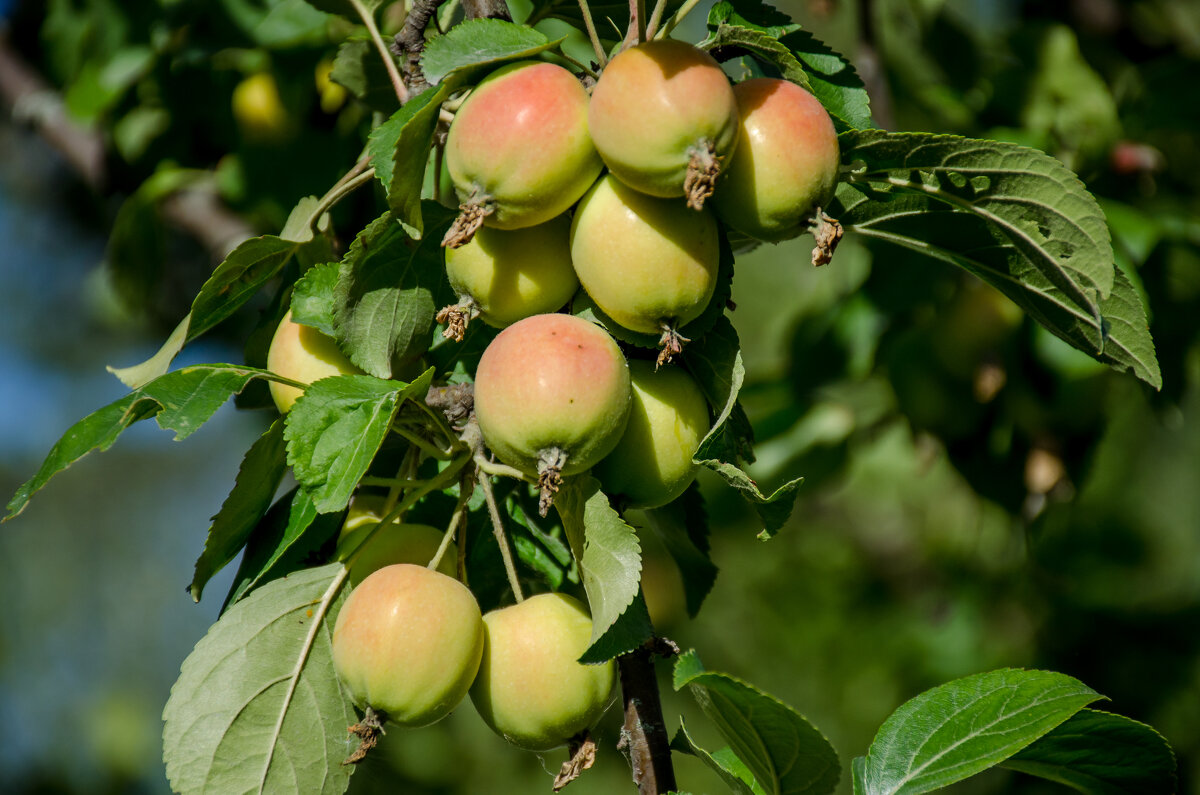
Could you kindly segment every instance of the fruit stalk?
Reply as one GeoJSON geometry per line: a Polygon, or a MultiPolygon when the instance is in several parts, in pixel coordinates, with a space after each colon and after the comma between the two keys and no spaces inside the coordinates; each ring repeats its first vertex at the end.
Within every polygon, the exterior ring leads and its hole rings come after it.
{"type": "Polygon", "coordinates": [[[640,795],[658,795],[677,789],[669,744],[669,739],[662,712],[661,700],[650,647],[644,646],[617,658],[625,718],[618,747],[626,755],[640,795]]]}

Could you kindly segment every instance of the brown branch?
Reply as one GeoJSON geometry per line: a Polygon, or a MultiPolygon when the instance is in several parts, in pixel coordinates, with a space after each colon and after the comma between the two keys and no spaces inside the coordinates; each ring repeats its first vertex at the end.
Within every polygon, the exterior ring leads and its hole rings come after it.
{"type": "Polygon", "coordinates": [[[424,32],[437,10],[446,0],[418,0],[406,17],[404,26],[395,36],[391,50],[401,59],[401,68],[405,81],[414,96],[429,85],[422,72],[419,61],[426,43],[424,32]]]}
{"type": "MultiPolygon", "coordinates": [[[[107,187],[108,179],[106,139],[99,130],[81,125],[69,117],[61,97],[36,70],[24,61],[11,45],[7,29],[0,24],[0,99],[13,110],[13,117],[30,125],[62,156],[69,167],[88,187],[98,194],[107,187]]],[[[163,216],[175,226],[199,241],[218,262],[238,244],[255,234],[247,222],[224,206],[212,186],[194,186],[182,190],[163,202],[163,216]]]]}
{"type": "Polygon", "coordinates": [[[463,0],[462,5],[466,20],[490,18],[512,21],[507,5],[504,0],[463,0]]]}
{"type": "Polygon", "coordinates": [[[653,660],[656,642],[652,641],[645,646],[617,658],[621,684],[625,718],[618,747],[627,757],[640,795],[660,795],[677,789],[669,744],[669,739],[662,712],[660,695],[653,660]]]}

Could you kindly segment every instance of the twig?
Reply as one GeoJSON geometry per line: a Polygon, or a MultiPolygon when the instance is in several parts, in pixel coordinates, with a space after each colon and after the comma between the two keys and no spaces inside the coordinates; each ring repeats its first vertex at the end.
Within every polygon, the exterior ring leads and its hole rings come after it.
{"type": "Polygon", "coordinates": [[[419,92],[429,85],[418,63],[425,46],[424,32],[437,10],[446,0],[417,0],[406,17],[404,27],[395,35],[392,51],[403,59],[402,64],[404,76],[411,91],[419,92]]]}
{"type": "Polygon", "coordinates": [[[655,33],[655,38],[659,39],[666,38],[698,4],[700,0],[685,0],[682,6],[673,14],[668,18],[666,23],[655,33]]]}
{"type": "Polygon", "coordinates": [[[481,470],[477,470],[476,476],[478,484],[483,491],[494,532],[501,554],[510,586],[518,603],[524,600],[523,594],[516,571],[515,564],[492,488],[489,476],[481,470]]]}
{"type": "Polygon", "coordinates": [[[647,645],[617,658],[625,717],[618,748],[626,754],[640,795],[659,795],[676,790],[676,784],[667,732],[662,713],[660,696],[653,663],[651,646],[647,645]]]}
{"type": "Polygon", "coordinates": [[[597,63],[602,69],[607,63],[607,57],[600,39],[597,33],[588,3],[588,0],[578,0],[581,11],[587,32],[597,57],[597,63]]]}
{"type": "Polygon", "coordinates": [[[646,27],[645,35],[645,39],[649,40],[654,38],[667,4],[666,0],[657,0],[649,20],[646,27]]]}
{"type": "Polygon", "coordinates": [[[362,0],[348,0],[359,15],[384,63],[398,100],[402,106],[409,98],[409,92],[404,83],[392,53],[384,42],[374,18],[373,13],[363,4],[362,0]]]}
{"type": "Polygon", "coordinates": [[[453,512],[448,526],[434,556],[427,565],[430,570],[437,570],[450,544],[454,539],[464,516],[467,504],[471,494],[470,481],[465,479],[460,484],[460,495],[453,512]]]}

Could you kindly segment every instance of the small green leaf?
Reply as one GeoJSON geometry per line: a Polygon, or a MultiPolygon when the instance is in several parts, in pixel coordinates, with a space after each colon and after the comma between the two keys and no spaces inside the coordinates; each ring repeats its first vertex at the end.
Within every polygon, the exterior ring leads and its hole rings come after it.
{"type": "Polygon", "coordinates": [[[277,419],[271,426],[250,448],[243,459],[234,487],[213,520],[202,552],[195,564],[195,571],[189,590],[194,601],[200,601],[205,584],[237,555],[269,508],[286,469],[286,450],[283,437],[283,420],[277,419]]]}
{"type": "Polygon", "coordinates": [[[334,318],[335,308],[335,295],[340,269],[340,263],[326,263],[309,269],[294,285],[291,299],[292,321],[315,328],[327,336],[331,337],[335,336],[334,318]]]}
{"type": "Polygon", "coordinates": [[[778,70],[782,78],[798,84],[811,91],[811,86],[800,62],[778,38],[789,32],[800,28],[785,15],[768,5],[744,0],[722,0],[711,8],[708,18],[709,36],[698,47],[707,51],[721,50],[723,60],[725,52],[747,52],[758,60],[769,64],[778,70]]]}
{"type": "Polygon", "coordinates": [[[716,725],[721,734],[764,792],[773,795],[823,795],[836,789],[840,773],[840,765],[836,753],[826,738],[800,714],[784,703],[748,684],[725,674],[706,671],[693,650],[678,657],[674,670],[673,685],[677,692],[687,685],[708,718],[716,725]]]}
{"type": "Polygon", "coordinates": [[[644,603],[640,598],[641,548],[636,533],[610,505],[595,479],[589,476],[579,476],[568,481],[555,497],[555,505],[559,512],[572,550],[578,563],[593,619],[593,632],[590,647],[580,659],[585,662],[601,662],[633,649],[652,636],[653,632],[644,603]]]}
{"type": "Polygon", "coordinates": [[[341,764],[347,754],[346,727],[357,721],[353,708],[341,687],[332,662],[332,624],[343,598],[335,587],[346,569],[338,563],[296,573],[263,586],[227,611],[200,641],[183,664],[164,711],[163,754],[172,789],[180,793],[303,792],[338,795],[346,790],[352,768],[341,764]]]}
{"type": "Polygon", "coordinates": [[[404,224],[419,234],[424,233],[423,209],[421,198],[424,174],[441,105],[449,96],[452,87],[448,84],[428,89],[413,97],[390,118],[370,133],[367,149],[378,179],[385,189],[389,207],[404,224]]]}
{"type": "MultiPolygon", "coordinates": [[[[417,241],[410,240],[401,227],[389,214],[384,214],[361,232],[341,262],[334,298],[334,321],[335,337],[352,362],[366,372],[382,378],[390,378],[396,365],[420,356],[428,346],[437,308],[453,301],[445,278],[440,232],[417,241]]],[[[426,212],[438,219],[435,229],[444,230],[452,219],[449,212],[430,201],[426,212]]]]}
{"type": "Polygon", "coordinates": [[[310,493],[319,513],[328,513],[345,508],[359,481],[365,474],[390,429],[394,417],[401,403],[408,398],[423,399],[432,377],[432,368],[410,384],[362,375],[342,375],[319,380],[310,385],[298,399],[287,416],[284,435],[288,445],[288,462],[293,468],[296,478],[310,493]]]}
{"type": "Polygon", "coordinates": [[[1176,760],[1168,742],[1152,727],[1122,716],[1090,709],[1083,709],[1032,744],[1002,762],[1001,766],[1063,784],[1087,795],[1170,795],[1177,791],[1176,760]]]}
{"type": "Polygon", "coordinates": [[[279,236],[282,240],[298,244],[310,243],[314,238],[313,225],[318,219],[313,217],[320,205],[320,200],[314,195],[302,197],[293,208],[279,236]]]}
{"type": "Polygon", "coordinates": [[[646,519],[678,566],[683,582],[686,606],[689,616],[696,617],[717,576],[717,566],[712,562],[709,552],[709,524],[702,497],[694,483],[680,498],[665,506],[644,511],[646,519]]]}
{"type": "Polygon", "coordinates": [[[344,518],[342,513],[318,514],[309,493],[297,487],[284,496],[270,509],[251,535],[224,606],[222,612],[261,585],[292,573],[313,564],[307,559],[326,542],[338,534],[344,518]]]}
{"type": "Polygon", "coordinates": [[[74,424],[52,448],[36,474],[19,488],[8,505],[7,521],[23,511],[33,494],[42,488],[53,476],[93,450],[106,451],[126,428],[138,421],[156,417],[160,428],[176,430],[175,440],[183,440],[205,423],[230,396],[239,392],[253,379],[269,376],[265,371],[225,364],[213,364],[188,367],[159,377],[113,403],[90,414],[74,424]]]}
{"type": "Polygon", "coordinates": [[[130,389],[136,389],[164,374],[168,371],[172,362],[186,342],[191,319],[190,312],[175,328],[157,352],[147,360],[138,364],[123,368],[106,367],[106,370],[114,375],[130,389]]]}
{"type": "Polygon", "coordinates": [[[861,79],[849,61],[843,56],[830,48],[807,31],[798,30],[787,34],[781,38],[781,43],[790,49],[797,59],[803,63],[808,76],[808,87],[829,113],[838,131],[874,128],[867,91],[861,79]]]}
{"type": "Polygon", "coordinates": [[[435,86],[452,72],[473,67],[486,67],[495,68],[509,61],[529,58],[558,45],[559,41],[551,41],[542,33],[530,27],[498,19],[476,19],[465,21],[451,28],[447,33],[428,42],[421,58],[422,71],[429,83],[435,86]]]}
{"type": "Polygon", "coordinates": [[[1004,669],[959,679],[932,689],[902,704],[882,725],[868,752],[863,778],[865,795],[912,795],[939,789],[993,767],[1029,745],[1102,696],[1071,677],[1053,672],[1004,669]]]}
{"type": "Polygon", "coordinates": [[[187,340],[191,341],[230,316],[257,292],[268,281],[275,276],[300,245],[270,234],[245,241],[230,253],[204,284],[193,302],[187,340]]]}
{"type": "Polygon", "coordinates": [[[353,38],[345,41],[339,47],[330,76],[331,80],[341,85],[371,110],[391,115],[397,110],[398,100],[387,70],[376,49],[367,38],[353,38]]]}
{"type": "Polygon", "coordinates": [[[671,744],[672,750],[693,755],[700,759],[723,780],[730,789],[738,795],[765,795],[763,790],[754,779],[753,774],[727,745],[714,753],[710,753],[696,744],[689,735],[681,718],[681,725],[671,744]]]}

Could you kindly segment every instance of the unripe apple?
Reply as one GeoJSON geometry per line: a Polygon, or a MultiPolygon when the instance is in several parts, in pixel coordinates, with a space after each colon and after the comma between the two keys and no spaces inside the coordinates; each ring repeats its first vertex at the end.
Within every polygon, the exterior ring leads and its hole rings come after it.
{"type": "Polygon", "coordinates": [[[543,314],[523,319],[503,330],[484,351],[476,371],[474,393],[475,412],[484,441],[500,460],[538,478],[542,489],[542,514],[546,513],[561,476],[585,471],[611,451],[622,434],[630,411],[630,375],[623,353],[605,330],[583,319],[562,314],[543,314]]]}
{"type": "Polygon", "coordinates": [[[672,332],[698,317],[706,308],[714,292],[718,277],[719,251],[717,223],[710,210],[690,211],[682,202],[655,198],[632,189],[608,174],[597,182],[579,204],[573,219],[571,242],[572,261],[581,284],[597,306],[619,325],[631,330],[646,333],[672,332]]]}
{"type": "Polygon", "coordinates": [[[588,112],[589,128],[596,147],[610,171],[628,185],[644,193],[662,197],[688,196],[690,206],[698,210],[710,194],[724,161],[734,152],[739,132],[736,100],[727,77],[712,56],[685,42],[667,39],[650,41],[619,53],[604,69],[592,93],[588,112]]]}
{"type": "MultiPolygon", "coordinates": [[[[357,584],[374,572],[386,566],[401,563],[425,566],[433,559],[443,539],[443,531],[429,525],[392,523],[371,535],[372,530],[378,526],[384,514],[384,501],[382,497],[371,495],[361,495],[355,497],[340,532],[335,555],[338,560],[344,561],[357,552],[350,568],[351,584],[357,584]],[[365,547],[357,551],[369,534],[365,547]]],[[[456,575],[456,547],[451,540],[436,570],[451,577],[456,575]]]]}
{"type": "Polygon", "coordinates": [[[708,404],[696,381],[681,367],[657,368],[650,362],[630,361],[633,397],[631,415],[624,434],[614,450],[592,469],[607,494],[624,496],[630,508],[650,508],[664,505],[679,496],[695,478],[697,468],[692,459],[710,426],[708,404]]]}
{"type": "Polygon", "coordinates": [[[293,130],[291,121],[281,99],[275,77],[269,72],[259,72],[246,77],[235,86],[231,100],[234,117],[244,135],[250,139],[264,143],[273,143],[286,139],[293,130]]]}
{"type": "Polygon", "coordinates": [[[488,726],[514,745],[529,750],[544,751],[566,744],[572,737],[593,726],[609,704],[614,684],[614,667],[611,661],[596,665],[584,665],[577,661],[590,644],[593,622],[584,607],[572,597],[557,593],[545,593],[529,598],[518,604],[490,612],[483,618],[486,629],[485,653],[470,694],[473,704],[488,726]]]}
{"type": "Polygon", "coordinates": [[[446,163],[463,211],[443,242],[453,247],[467,242],[480,223],[502,229],[516,229],[544,223],[561,214],[579,199],[598,175],[603,165],[587,130],[587,94],[578,80],[565,68],[545,62],[520,62],[497,69],[474,89],[456,113],[448,133],[445,150],[446,163]]]}
{"type": "Polygon", "coordinates": [[[836,130],[830,117],[821,104],[810,92],[788,81],[758,77],[735,86],[742,129],[740,140],[731,162],[719,181],[713,201],[718,216],[733,228],[754,238],[774,242],[795,237],[806,230],[818,207],[825,207],[832,200],[838,176],[839,148],[836,130]]]}
{"type": "Polygon", "coordinates": [[[478,230],[470,242],[460,247],[446,249],[446,268],[448,280],[460,297],[460,304],[442,309],[437,320],[448,324],[445,335],[461,340],[469,319],[476,315],[490,325],[502,328],[528,316],[556,311],[565,305],[577,291],[579,284],[570,258],[570,220],[565,214],[546,223],[522,229],[508,231],[484,227],[478,230]]]}
{"type": "Polygon", "coordinates": [[[413,727],[428,725],[444,717],[463,699],[476,675],[483,650],[483,624],[478,605],[472,593],[460,581],[418,565],[394,564],[372,573],[351,591],[336,619],[332,640],[334,668],[357,704],[382,711],[398,725],[413,727]]]}
{"type": "MultiPolygon", "coordinates": [[[[346,374],[361,374],[361,370],[353,365],[341,351],[333,339],[312,327],[293,322],[290,310],[282,319],[273,337],[267,356],[267,369],[279,375],[307,384],[328,377],[346,374]]],[[[270,392],[280,412],[286,414],[304,390],[272,381],[269,385],[270,392]]]]}

